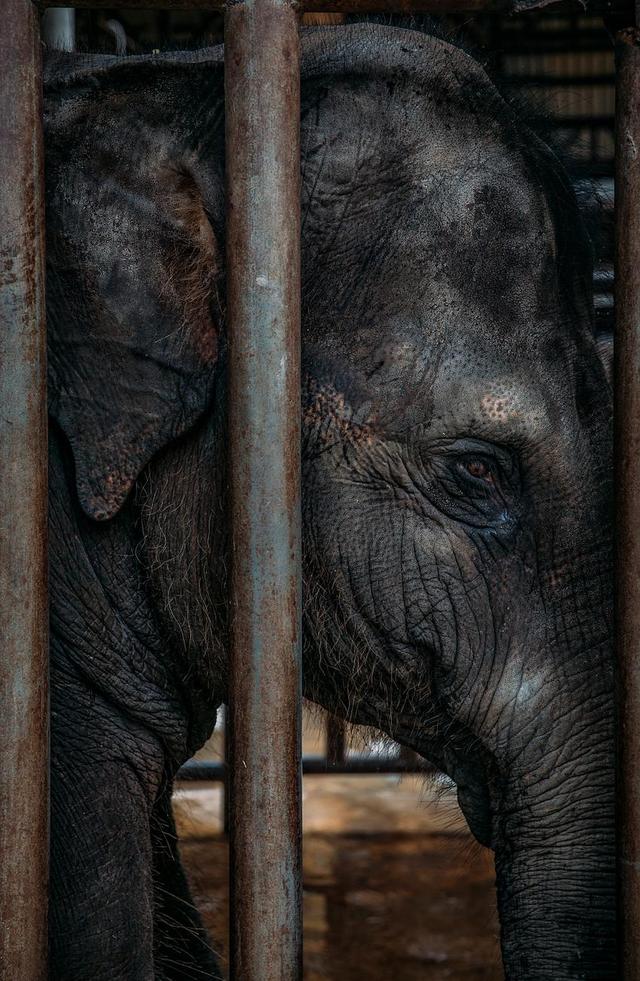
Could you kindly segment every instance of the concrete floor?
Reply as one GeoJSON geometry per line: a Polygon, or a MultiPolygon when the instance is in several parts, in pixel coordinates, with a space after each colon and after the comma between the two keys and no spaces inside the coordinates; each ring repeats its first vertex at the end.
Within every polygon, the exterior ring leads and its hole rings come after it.
{"type": "MultiPolygon", "coordinates": [[[[492,856],[474,843],[450,793],[427,786],[420,778],[388,776],[344,777],[306,777],[304,783],[304,817],[305,981],[499,981],[503,976],[500,967],[492,856]]],[[[175,810],[182,843],[182,852],[197,903],[224,959],[227,933],[227,845],[220,833],[221,788],[203,784],[177,790],[175,810]]]]}

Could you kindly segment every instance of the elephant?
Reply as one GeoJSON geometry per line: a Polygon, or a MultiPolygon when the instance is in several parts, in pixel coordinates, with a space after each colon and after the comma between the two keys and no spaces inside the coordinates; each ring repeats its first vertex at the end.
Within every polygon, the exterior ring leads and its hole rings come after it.
{"type": "MultiPolygon", "coordinates": [[[[354,723],[373,726],[414,750],[455,782],[462,811],[477,841],[494,850],[504,970],[509,981],[559,981],[615,978],[614,669],[612,647],[612,395],[593,327],[591,247],[564,167],[469,53],[439,36],[385,24],[356,23],[302,30],[302,289],[303,683],[305,696],[354,723]]],[[[48,56],[45,77],[48,356],[49,362],[52,739],[51,977],[68,981],[165,980],[221,976],[180,867],[170,806],[172,783],[179,766],[205,741],[227,696],[229,530],[227,516],[223,54],[221,48],[128,57],[55,53],[48,56]]]]}

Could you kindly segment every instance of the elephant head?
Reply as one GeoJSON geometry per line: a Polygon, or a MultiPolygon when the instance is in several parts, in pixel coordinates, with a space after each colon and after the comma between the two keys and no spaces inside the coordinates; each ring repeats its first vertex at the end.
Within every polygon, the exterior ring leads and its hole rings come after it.
{"type": "Polygon", "coordinates": [[[311,696],[412,746],[454,779],[463,811],[479,840],[495,849],[505,965],[509,979],[612,977],[613,881],[610,390],[591,334],[590,255],[570,185],[552,154],[518,123],[474,62],[443,44],[414,37],[386,55],[373,47],[350,61],[347,77],[324,79],[306,90],[304,122],[305,310],[304,360],[308,375],[304,464],[307,575],[306,686],[311,696]]]}
{"type": "MultiPolygon", "coordinates": [[[[613,693],[611,627],[611,394],[592,333],[589,248],[570,184],[551,151],[534,137],[468,54],[442,40],[406,31],[363,24],[305,33],[302,90],[304,681],[306,695],[357,723],[374,725],[420,753],[456,781],[461,806],[477,839],[495,850],[505,969],[509,979],[559,981],[614,978],[613,693]]],[[[220,51],[170,57],[57,61],[50,70],[47,99],[50,146],[48,170],[51,412],[72,451],[76,492],[87,526],[116,524],[131,511],[142,529],[138,558],[148,571],[151,600],[186,678],[219,701],[225,686],[226,578],[225,470],[223,105],[220,51]]]]}

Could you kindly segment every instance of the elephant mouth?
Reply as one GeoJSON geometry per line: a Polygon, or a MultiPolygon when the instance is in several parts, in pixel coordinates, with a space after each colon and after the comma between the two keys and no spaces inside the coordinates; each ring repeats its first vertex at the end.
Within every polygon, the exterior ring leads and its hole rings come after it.
{"type": "Polygon", "coordinates": [[[477,741],[471,747],[468,741],[451,741],[446,747],[438,747],[430,741],[402,738],[402,743],[420,754],[424,760],[448,776],[456,786],[458,804],[472,834],[482,846],[493,849],[495,845],[496,817],[498,810],[498,773],[495,762],[489,753],[482,748],[477,741]]]}
{"type": "Polygon", "coordinates": [[[480,844],[490,849],[493,845],[493,826],[491,802],[488,789],[482,781],[473,781],[463,778],[456,782],[458,803],[471,832],[480,844]]]}
{"type": "Polygon", "coordinates": [[[445,752],[444,768],[446,773],[456,783],[458,803],[471,832],[479,843],[485,847],[493,848],[494,836],[494,810],[486,761],[478,759],[470,760],[468,756],[450,750],[445,752]]]}

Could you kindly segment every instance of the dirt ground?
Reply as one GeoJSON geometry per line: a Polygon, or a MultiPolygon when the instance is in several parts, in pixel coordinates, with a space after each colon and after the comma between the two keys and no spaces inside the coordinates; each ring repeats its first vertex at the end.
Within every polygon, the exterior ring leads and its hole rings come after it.
{"type": "MultiPolygon", "coordinates": [[[[497,981],[501,980],[492,857],[473,842],[450,793],[435,791],[418,778],[397,776],[347,777],[306,777],[304,783],[304,905],[305,981],[497,981]]],[[[221,788],[205,784],[177,791],[175,810],[182,843],[182,852],[198,906],[224,960],[227,928],[227,844],[220,832],[221,788]]]]}

